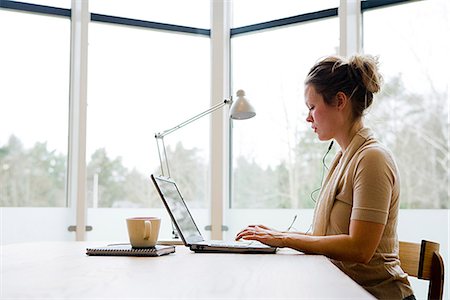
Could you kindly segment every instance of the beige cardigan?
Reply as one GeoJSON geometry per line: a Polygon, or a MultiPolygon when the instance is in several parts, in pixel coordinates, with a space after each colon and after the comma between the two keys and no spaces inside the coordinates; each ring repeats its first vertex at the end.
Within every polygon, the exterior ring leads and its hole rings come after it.
{"type": "Polygon", "coordinates": [[[373,257],[368,264],[364,264],[331,260],[334,264],[376,297],[380,299],[402,299],[413,294],[405,272],[401,269],[398,254],[398,240],[396,231],[399,205],[399,178],[397,168],[391,153],[382,146],[374,137],[370,129],[364,128],[357,132],[344,153],[338,152],[330,167],[329,171],[326,177],[315,209],[312,234],[319,236],[327,235],[348,234],[350,220],[360,220],[384,224],[385,228],[380,242],[373,257]]]}

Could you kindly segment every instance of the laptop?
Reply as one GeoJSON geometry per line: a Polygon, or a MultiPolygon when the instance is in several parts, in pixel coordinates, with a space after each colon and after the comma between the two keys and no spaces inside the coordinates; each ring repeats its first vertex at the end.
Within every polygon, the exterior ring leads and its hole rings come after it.
{"type": "Polygon", "coordinates": [[[151,178],[180,236],[185,246],[189,247],[191,251],[202,253],[216,252],[227,253],[276,253],[277,248],[268,246],[256,241],[246,241],[242,242],[238,241],[208,241],[203,238],[176,184],[173,180],[164,177],[154,176],[152,173],[151,178]]]}

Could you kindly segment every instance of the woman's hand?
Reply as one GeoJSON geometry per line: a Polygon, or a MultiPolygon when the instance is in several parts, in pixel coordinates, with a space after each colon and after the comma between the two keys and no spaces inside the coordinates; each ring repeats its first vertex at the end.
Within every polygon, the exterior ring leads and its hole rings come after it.
{"type": "Polygon", "coordinates": [[[275,230],[269,228],[263,225],[251,225],[246,228],[237,234],[235,239],[237,240],[241,239],[248,240],[255,240],[270,246],[279,247],[284,247],[284,238],[286,235],[285,233],[275,230]]]}

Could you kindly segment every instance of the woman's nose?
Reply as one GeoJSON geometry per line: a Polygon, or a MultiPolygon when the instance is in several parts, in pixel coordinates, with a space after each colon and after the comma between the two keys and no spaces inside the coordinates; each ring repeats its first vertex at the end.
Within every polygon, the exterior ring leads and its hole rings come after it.
{"type": "Polygon", "coordinates": [[[311,114],[309,111],[308,114],[306,118],[307,123],[308,122],[312,122],[313,121],[312,118],[311,114]]]}

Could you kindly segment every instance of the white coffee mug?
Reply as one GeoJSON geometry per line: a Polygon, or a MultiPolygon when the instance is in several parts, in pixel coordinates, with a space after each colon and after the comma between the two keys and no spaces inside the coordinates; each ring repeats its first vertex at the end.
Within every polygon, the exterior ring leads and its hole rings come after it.
{"type": "Polygon", "coordinates": [[[159,232],[161,219],[158,217],[135,217],[131,218],[126,219],[129,237],[130,242],[133,248],[149,248],[154,247],[157,243],[159,232]]]}

